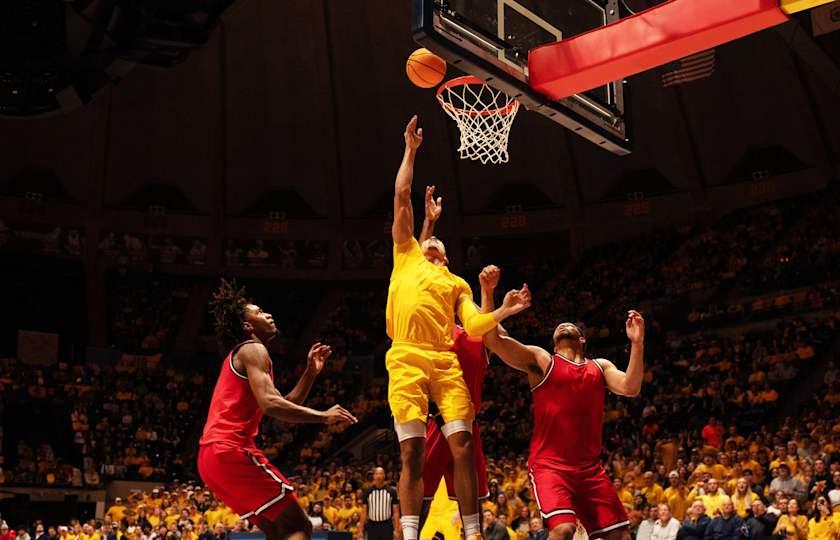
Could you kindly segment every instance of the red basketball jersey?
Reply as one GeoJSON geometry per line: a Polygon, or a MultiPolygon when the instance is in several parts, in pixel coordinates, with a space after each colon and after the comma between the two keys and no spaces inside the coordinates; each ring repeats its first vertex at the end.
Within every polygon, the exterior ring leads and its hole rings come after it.
{"type": "Polygon", "coordinates": [[[589,466],[599,461],[602,448],[602,428],[605,402],[606,382],[602,368],[593,360],[588,359],[579,364],[555,354],[552,358],[542,381],[532,389],[534,409],[534,429],[529,458],[531,466],[540,461],[573,468],[589,466]]]}
{"type": "Polygon", "coordinates": [[[453,335],[454,342],[452,350],[457,355],[463,374],[464,379],[471,397],[474,408],[476,412],[480,409],[482,398],[482,387],[488,365],[488,361],[485,347],[481,338],[470,338],[462,327],[456,326],[453,335]]]}
{"type": "MultiPolygon", "coordinates": [[[[233,356],[243,345],[254,341],[247,341],[234,347],[224,360],[212,397],[207,420],[200,441],[200,445],[215,443],[221,443],[244,448],[253,448],[263,414],[250,387],[247,374],[235,370],[233,356]]],[[[269,369],[273,376],[271,363],[269,369]]]]}

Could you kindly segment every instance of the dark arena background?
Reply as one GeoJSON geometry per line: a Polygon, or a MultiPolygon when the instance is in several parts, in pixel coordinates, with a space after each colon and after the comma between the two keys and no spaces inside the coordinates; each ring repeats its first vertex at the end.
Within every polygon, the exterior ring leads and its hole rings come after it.
{"type": "MultiPolygon", "coordinates": [[[[398,488],[402,463],[388,395],[386,310],[394,253],[395,178],[415,113],[423,130],[410,196],[416,237],[425,215],[424,187],[434,185],[444,207],[435,234],[444,241],[450,270],[466,280],[481,303],[479,273],[489,264],[502,269],[495,302],[528,283],[529,306],[503,322],[510,337],[550,351],[557,323],[573,321],[584,335],[586,358],[606,358],[630,377],[629,309],[644,317],[643,383],[638,397],[605,393],[601,461],[624,509],[633,540],[840,540],[840,1],[818,0],[362,0],[9,0],[0,11],[0,540],[203,540],[301,538],[265,528],[261,515],[276,503],[300,506],[315,538],[378,538],[375,525],[393,519],[393,539],[408,540],[391,504],[378,522],[372,490],[382,483],[398,488]],[[268,460],[257,467],[286,481],[276,497],[247,513],[201,478],[198,452],[217,379],[236,375],[249,400],[255,371],[220,350],[209,305],[222,279],[235,281],[276,322],[277,339],[266,341],[279,394],[288,394],[312,369],[311,345],[320,341],[332,350],[303,405],[318,412],[341,404],[359,423],[296,423],[265,416],[255,443],[268,460]],[[468,84],[499,93],[500,103],[445,101],[468,84]],[[434,69],[405,60],[421,45],[420,58],[446,68],[446,80],[473,74],[474,82],[446,82],[434,69]],[[427,74],[439,78],[427,89],[415,85],[427,74]],[[650,41],[647,54],[635,50],[633,40],[650,41]]],[[[480,501],[481,536],[489,540],[614,538],[586,529],[584,516],[601,504],[578,495],[571,509],[555,509],[534,491],[530,450],[535,413],[528,377],[491,353],[475,421],[480,427],[489,497],[480,501]],[[574,529],[553,528],[556,513],[570,514],[574,529]]],[[[419,538],[461,539],[466,521],[441,486],[419,538]]],[[[230,484],[248,492],[247,478],[232,474],[230,484]]]]}

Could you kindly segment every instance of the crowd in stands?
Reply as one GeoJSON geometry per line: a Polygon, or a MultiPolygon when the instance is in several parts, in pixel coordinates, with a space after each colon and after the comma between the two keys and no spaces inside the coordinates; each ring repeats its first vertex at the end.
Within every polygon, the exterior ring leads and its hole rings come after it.
{"type": "Polygon", "coordinates": [[[202,266],[207,263],[207,245],[203,239],[195,238],[174,237],[165,235],[148,235],[137,233],[121,233],[113,231],[103,232],[98,245],[97,254],[104,260],[121,267],[147,267],[154,264],[167,265],[183,265],[202,266]]]}
{"type": "Polygon", "coordinates": [[[224,263],[228,267],[276,268],[280,270],[315,269],[327,267],[328,246],[325,242],[293,240],[268,240],[258,239],[253,241],[234,239],[229,239],[226,244],[224,251],[224,263]]]}
{"type": "Polygon", "coordinates": [[[13,359],[0,360],[0,395],[5,413],[32,417],[35,411],[42,411],[47,426],[53,426],[36,441],[27,441],[18,434],[4,434],[8,438],[15,437],[14,451],[4,456],[4,484],[88,487],[99,487],[111,479],[161,479],[185,476],[182,442],[204,415],[202,395],[205,391],[205,378],[197,373],[189,377],[161,363],[161,355],[139,356],[124,355],[107,361],[71,366],[61,363],[54,369],[44,369],[27,366],[13,359]]]}
{"type": "MultiPolygon", "coordinates": [[[[797,540],[837,540],[840,536],[840,425],[837,405],[826,404],[827,408],[787,421],[777,430],[743,433],[710,417],[706,425],[691,434],[693,447],[681,440],[661,439],[649,459],[605,462],[627,511],[635,540],[745,540],[749,538],[776,540],[792,536],[797,540]]],[[[196,483],[175,484],[115,500],[102,519],[85,523],[49,524],[63,540],[97,540],[107,538],[146,540],[158,538],[220,540],[232,531],[246,531],[254,528],[196,483]]],[[[374,461],[343,464],[333,460],[314,465],[302,463],[288,470],[301,507],[308,513],[316,529],[358,532],[364,491],[371,485],[374,466],[384,467],[387,483],[397,482],[398,456],[392,452],[379,454],[374,461]]],[[[510,452],[488,456],[489,496],[483,504],[485,537],[505,540],[546,539],[546,533],[530,488],[525,455],[510,452]]],[[[824,376],[833,386],[840,372],[833,365],[824,376]]],[[[37,539],[43,531],[44,524],[35,523],[30,535],[37,539]]]]}
{"type": "Polygon", "coordinates": [[[183,318],[191,287],[185,279],[163,275],[116,271],[109,273],[107,282],[109,337],[110,344],[122,352],[144,354],[155,354],[165,350],[172,350],[177,331],[183,318]]]}
{"type": "MultiPolygon", "coordinates": [[[[728,216],[714,223],[655,233],[586,252],[569,260],[526,263],[503,269],[503,283],[512,286],[527,280],[534,292],[535,306],[507,324],[511,334],[542,346],[559,320],[583,320],[590,353],[624,362],[623,309],[639,306],[647,320],[645,383],[639,399],[607,398],[604,462],[628,510],[636,540],[784,540],[839,540],[840,530],[827,526],[840,518],[840,473],[840,374],[834,364],[825,370],[824,358],[836,345],[840,317],[837,267],[840,255],[840,225],[835,194],[824,202],[811,200],[772,204],[728,216]],[[797,385],[808,389],[807,400],[793,393],[797,385]],[[813,386],[813,371],[819,370],[821,385],[813,386]]],[[[111,478],[188,479],[192,467],[186,448],[207,407],[209,371],[177,370],[155,355],[141,360],[128,357],[113,368],[93,365],[38,370],[9,361],[0,364],[0,402],[49,400],[74,404],[66,413],[72,445],[19,440],[1,476],[6,483],[99,486],[111,478]]],[[[388,343],[383,331],[385,283],[349,287],[333,297],[335,306],[313,324],[317,339],[333,346],[335,353],[307,403],[316,408],[340,402],[353,411],[364,426],[387,426],[386,379],[380,362],[388,343]]],[[[529,394],[525,377],[494,359],[487,374],[479,416],[491,479],[491,497],[484,506],[487,538],[546,538],[527,479],[526,454],[531,431],[529,394]]],[[[264,422],[262,448],[294,482],[302,506],[321,527],[354,532],[358,527],[361,497],[374,465],[384,466],[392,483],[399,468],[395,452],[384,452],[371,462],[338,461],[333,455],[358,431],[268,422],[264,422]]],[[[207,540],[250,527],[198,486],[168,486],[155,493],[131,495],[107,521],[67,525],[61,540],[153,539],[158,537],[207,540]]],[[[108,286],[113,342],[123,350],[151,355],[169,349],[189,292],[164,278],[153,287],[122,272],[108,286]]],[[[345,264],[370,266],[375,246],[344,245],[345,264]]],[[[261,254],[258,244],[236,255],[236,245],[228,244],[239,264],[249,265],[249,253],[261,254]]],[[[294,379],[303,364],[293,363],[278,370],[284,384],[294,379]]],[[[390,254],[381,253],[383,268],[390,254]]]]}

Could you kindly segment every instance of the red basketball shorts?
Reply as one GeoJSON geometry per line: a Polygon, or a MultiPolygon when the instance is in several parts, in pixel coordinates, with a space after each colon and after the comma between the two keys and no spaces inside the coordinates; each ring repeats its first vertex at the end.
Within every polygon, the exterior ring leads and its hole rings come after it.
{"type": "Polygon", "coordinates": [[[203,482],[212,492],[242,518],[248,519],[262,528],[265,523],[273,523],[286,508],[297,501],[293,488],[288,481],[269,461],[260,451],[254,448],[246,449],[220,444],[210,444],[200,447],[198,458],[198,469],[203,482]]]}
{"type": "Polygon", "coordinates": [[[586,468],[571,468],[548,462],[531,463],[530,476],[533,492],[543,518],[551,529],[563,523],[574,523],[579,519],[591,539],[595,535],[628,526],[629,522],[626,511],[618,496],[617,492],[600,462],[586,468]]]}
{"type": "MultiPolygon", "coordinates": [[[[447,441],[434,419],[430,418],[427,423],[426,438],[426,448],[423,473],[424,489],[424,499],[432,500],[442,478],[445,479],[447,489],[450,499],[456,499],[456,493],[454,485],[454,466],[452,454],[447,441]]],[[[472,434],[475,453],[475,466],[477,477],[477,491],[480,499],[488,498],[489,494],[485,457],[483,452],[478,424],[474,422],[472,434]]]]}

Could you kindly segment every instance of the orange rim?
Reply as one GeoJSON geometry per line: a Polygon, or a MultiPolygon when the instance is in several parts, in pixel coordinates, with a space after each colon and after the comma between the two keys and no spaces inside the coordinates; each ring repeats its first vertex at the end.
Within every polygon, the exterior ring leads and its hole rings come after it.
{"type": "Polygon", "coordinates": [[[478,85],[487,86],[484,81],[474,76],[469,75],[452,79],[440,85],[437,91],[437,98],[443,108],[456,113],[472,116],[496,116],[494,115],[506,116],[518,108],[519,102],[515,99],[511,99],[510,103],[504,107],[490,109],[483,111],[471,111],[457,107],[445,101],[442,96],[443,92],[457,87],[471,85],[478,85]]]}

